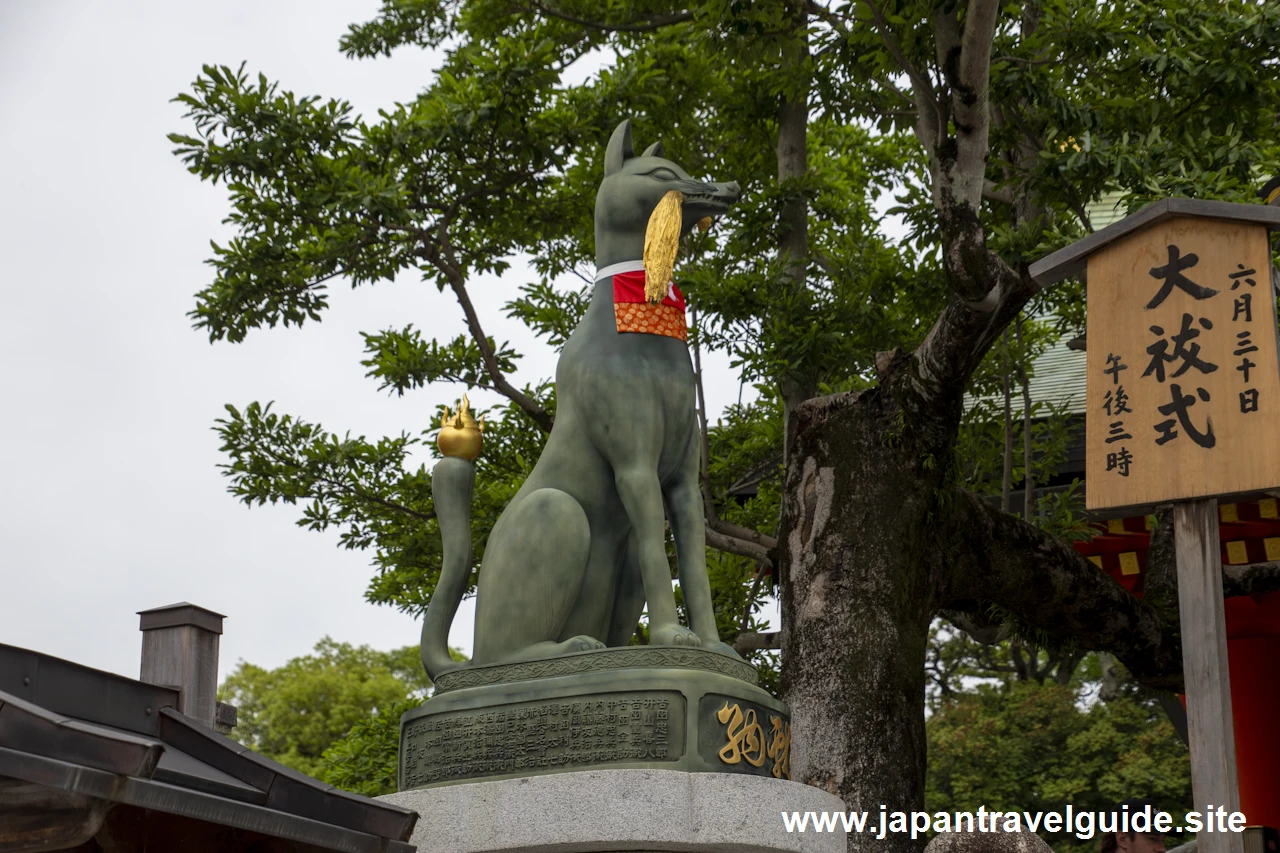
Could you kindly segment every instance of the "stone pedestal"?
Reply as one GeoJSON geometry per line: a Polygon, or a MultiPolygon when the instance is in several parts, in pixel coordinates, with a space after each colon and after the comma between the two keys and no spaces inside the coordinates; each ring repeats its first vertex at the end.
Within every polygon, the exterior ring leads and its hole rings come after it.
{"type": "Polygon", "coordinates": [[[401,791],[471,781],[504,779],[591,769],[646,769],[741,774],[786,780],[790,775],[790,725],[787,707],[756,685],[756,670],[738,658],[706,650],[659,647],[630,647],[599,650],[532,662],[460,669],[437,678],[434,697],[402,718],[399,777],[401,791]]]}
{"type": "Polygon", "coordinates": [[[693,773],[657,770],[595,770],[406,791],[378,798],[415,811],[421,815],[411,841],[421,850],[437,853],[596,853],[602,851],[688,851],[692,853],[842,853],[846,848],[846,833],[785,832],[781,811],[845,811],[842,800],[816,788],[779,779],[727,773],[693,773]]]}

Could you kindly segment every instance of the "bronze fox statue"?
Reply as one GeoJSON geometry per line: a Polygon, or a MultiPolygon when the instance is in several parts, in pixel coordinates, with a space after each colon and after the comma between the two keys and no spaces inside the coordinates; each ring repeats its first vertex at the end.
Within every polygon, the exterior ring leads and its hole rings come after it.
{"type": "MultiPolygon", "coordinates": [[[[488,538],[478,582],[472,666],[529,660],[628,644],[647,601],[651,645],[696,647],[734,654],[718,637],[706,566],[695,379],[685,335],[683,297],[672,283],[645,281],[645,233],[656,206],[678,198],[680,235],[687,234],[701,219],[723,215],[740,195],[738,184],[695,181],[677,164],[664,158],[660,141],[636,157],[627,120],[610,137],[595,205],[596,280],[589,307],[564,346],[557,367],[557,411],[554,426],[534,470],[501,515],[488,538]],[[664,508],[675,542],[679,579],[691,625],[679,624],[665,545],[664,508]]],[[[462,666],[447,653],[448,630],[469,581],[472,553],[469,508],[475,478],[471,461],[448,455],[433,470],[433,492],[444,547],[443,571],[423,621],[421,656],[430,676],[462,666]]]]}

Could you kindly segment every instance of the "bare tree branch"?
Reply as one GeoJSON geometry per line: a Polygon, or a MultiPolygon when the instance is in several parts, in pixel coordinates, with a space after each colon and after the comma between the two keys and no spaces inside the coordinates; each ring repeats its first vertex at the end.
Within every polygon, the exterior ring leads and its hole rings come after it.
{"type": "Polygon", "coordinates": [[[1264,562],[1255,564],[1230,566],[1224,567],[1224,596],[1258,596],[1280,590],[1280,562],[1264,562]]]}
{"type": "Polygon", "coordinates": [[[999,8],[998,0],[973,0],[967,8],[963,32],[959,28],[956,8],[937,7],[934,17],[935,48],[939,67],[949,90],[951,113],[954,120],[955,136],[954,152],[942,166],[941,184],[935,185],[935,201],[945,215],[949,206],[968,207],[976,214],[984,186],[991,120],[989,100],[989,67],[996,19],[999,8]]]}
{"type": "Polygon", "coordinates": [[[1014,203],[1014,198],[1012,192],[1007,189],[998,188],[994,182],[990,180],[984,180],[982,196],[986,199],[1012,206],[1014,203]]]}
{"type": "Polygon", "coordinates": [[[711,525],[718,533],[744,541],[768,550],[775,549],[778,543],[776,538],[752,529],[721,519],[718,515],[711,525]]]}
{"type": "Polygon", "coordinates": [[[959,610],[943,610],[940,614],[976,642],[986,646],[997,644],[1008,638],[1010,633],[1008,626],[987,621],[978,614],[959,610]]]}
{"type": "MultiPolygon", "coordinates": [[[[991,345],[1037,290],[1031,281],[1018,275],[1002,261],[989,253],[983,246],[977,250],[993,264],[989,272],[995,282],[982,302],[971,302],[957,296],[951,299],[920,346],[910,355],[915,369],[908,372],[922,403],[928,405],[962,393],[969,377],[991,345]]],[[[951,251],[947,246],[943,253],[951,251]]]]}
{"type": "MultiPolygon", "coordinates": [[[[985,95],[988,85],[991,50],[994,38],[996,20],[1000,7],[999,0],[972,0],[966,10],[966,17],[959,60],[959,72],[960,82],[967,87],[974,87],[975,95],[979,90],[985,95]]],[[[986,100],[983,96],[981,106],[983,110],[982,119],[986,121],[986,100]]]]}
{"type": "Polygon", "coordinates": [[[478,315],[470,298],[459,270],[453,268],[445,272],[448,282],[463,310],[469,330],[479,349],[486,369],[494,388],[520,407],[544,432],[550,432],[553,422],[551,414],[537,401],[513,386],[501,371],[494,349],[481,327],[478,315]]]}
{"type": "Polygon", "coordinates": [[[741,655],[745,655],[752,651],[775,649],[780,648],[780,637],[779,632],[769,632],[765,633],[755,632],[739,633],[732,644],[733,649],[741,655]]]}
{"type": "Polygon", "coordinates": [[[771,569],[774,565],[767,549],[750,541],[730,536],[722,533],[708,525],[706,532],[706,544],[717,550],[745,557],[771,569]]]}
{"type": "Polygon", "coordinates": [[[1072,640],[1082,649],[1112,651],[1145,685],[1160,689],[1181,689],[1181,647],[1176,635],[1177,627],[1162,619],[1157,609],[1134,597],[1067,544],[1014,517],[1000,513],[980,497],[959,489],[953,492],[954,513],[947,529],[951,598],[992,602],[1061,640],[1072,640]]]}

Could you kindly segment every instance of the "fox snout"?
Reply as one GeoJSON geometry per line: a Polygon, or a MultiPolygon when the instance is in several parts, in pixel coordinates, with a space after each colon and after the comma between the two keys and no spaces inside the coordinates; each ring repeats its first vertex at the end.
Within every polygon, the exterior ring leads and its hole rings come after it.
{"type": "Polygon", "coordinates": [[[655,142],[637,156],[632,146],[630,121],[623,121],[614,132],[606,149],[604,178],[597,192],[595,214],[597,258],[615,261],[639,258],[650,217],[664,197],[673,191],[679,192],[681,197],[680,222],[682,234],[686,234],[700,221],[721,216],[741,197],[741,189],[737,181],[713,182],[694,179],[677,163],[665,157],[662,142],[655,142]]]}
{"type": "Polygon", "coordinates": [[[681,234],[686,234],[699,222],[708,218],[715,219],[725,214],[742,194],[736,182],[705,182],[693,180],[664,180],[649,174],[620,174],[605,180],[597,193],[596,222],[599,239],[601,229],[616,237],[626,235],[643,236],[650,217],[663,198],[673,191],[681,194],[681,234]]]}
{"type": "Polygon", "coordinates": [[[684,196],[682,207],[682,217],[685,230],[706,217],[715,217],[727,212],[728,208],[740,198],[741,192],[737,182],[715,183],[690,181],[691,187],[680,190],[684,196]]]}

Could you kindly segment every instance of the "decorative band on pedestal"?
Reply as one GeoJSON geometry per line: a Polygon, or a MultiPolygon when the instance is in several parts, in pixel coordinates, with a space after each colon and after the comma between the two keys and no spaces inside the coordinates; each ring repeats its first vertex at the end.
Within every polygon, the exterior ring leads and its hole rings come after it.
{"type": "Polygon", "coordinates": [[[598,650],[533,661],[459,669],[440,675],[434,683],[436,696],[451,691],[491,684],[525,681],[569,675],[644,667],[692,669],[721,674],[754,685],[758,685],[758,674],[755,668],[744,661],[720,653],[691,648],[633,646],[598,650]]]}

